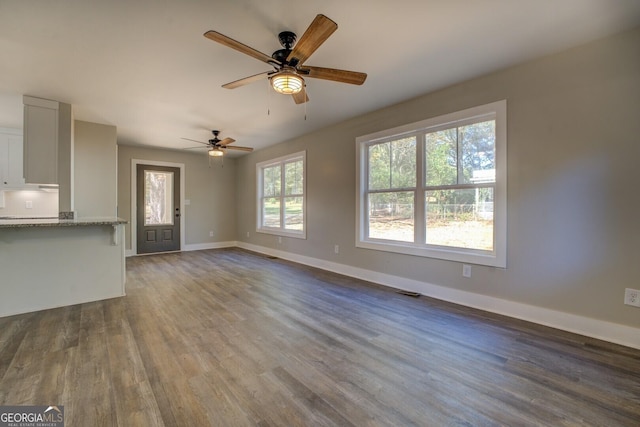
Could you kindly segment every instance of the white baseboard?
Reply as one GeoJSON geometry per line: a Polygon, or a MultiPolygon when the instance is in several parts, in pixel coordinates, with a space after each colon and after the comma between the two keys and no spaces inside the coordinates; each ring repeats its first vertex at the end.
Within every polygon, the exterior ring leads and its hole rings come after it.
{"type": "MultiPolygon", "coordinates": [[[[227,248],[232,247],[237,247],[238,245],[236,241],[229,241],[225,242],[217,242],[198,244],[186,244],[181,251],[191,251],[211,249],[227,248]]],[[[138,256],[132,249],[126,249],[125,252],[125,257],[138,256]]]]}
{"type": "Polygon", "coordinates": [[[359,268],[295,254],[270,248],[242,242],[235,242],[238,247],[310,266],[394,288],[417,292],[423,295],[450,302],[547,326],[633,348],[640,349],[640,329],[628,326],[516,302],[469,292],[359,268]]]}
{"type": "Polygon", "coordinates": [[[214,249],[234,247],[238,247],[238,242],[234,241],[228,241],[226,242],[215,242],[199,244],[187,244],[183,247],[182,251],[192,251],[199,250],[214,249]]]}

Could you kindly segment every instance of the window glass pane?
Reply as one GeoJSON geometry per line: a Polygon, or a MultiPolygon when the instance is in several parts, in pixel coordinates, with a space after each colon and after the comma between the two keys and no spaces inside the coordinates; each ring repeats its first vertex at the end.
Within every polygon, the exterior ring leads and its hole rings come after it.
{"type": "Polygon", "coordinates": [[[391,142],[391,188],[408,188],[415,187],[416,179],[416,137],[410,137],[397,140],[391,142]]]}
{"type": "Polygon", "coordinates": [[[416,137],[410,137],[384,143],[376,144],[369,147],[369,189],[375,190],[397,188],[408,188],[415,187],[416,179],[416,137]]]}
{"type": "Polygon", "coordinates": [[[256,164],[256,171],[258,179],[257,200],[257,210],[258,224],[257,231],[271,234],[291,236],[297,238],[306,238],[306,228],[304,223],[305,217],[304,213],[305,205],[305,173],[306,153],[302,151],[256,164]]]}
{"type": "Polygon", "coordinates": [[[425,143],[425,182],[427,186],[432,186],[451,185],[457,183],[457,135],[456,128],[453,128],[426,134],[425,143]]]}
{"type": "Polygon", "coordinates": [[[303,197],[284,197],[285,209],[285,223],[284,228],[290,230],[303,230],[303,197]]]}
{"type": "Polygon", "coordinates": [[[414,192],[389,192],[383,193],[369,194],[368,200],[369,224],[369,238],[410,242],[414,242],[414,192]]]}
{"type": "Polygon", "coordinates": [[[274,165],[276,166],[265,167],[263,170],[263,197],[275,196],[279,196],[281,192],[281,165],[274,165]]]}
{"type": "Polygon", "coordinates": [[[145,223],[146,226],[153,225],[173,225],[173,172],[163,172],[146,170],[144,177],[145,223]]]}
{"type": "Polygon", "coordinates": [[[369,166],[368,188],[373,190],[390,188],[391,178],[390,162],[391,158],[391,143],[382,143],[373,145],[368,148],[369,166]]]}
{"type": "Polygon", "coordinates": [[[427,191],[425,199],[426,213],[426,244],[493,251],[494,191],[492,186],[472,189],[427,191]]]}
{"type": "Polygon", "coordinates": [[[302,160],[298,160],[298,161],[286,163],[285,166],[285,195],[299,195],[303,194],[303,164],[302,160]]]}
{"type": "Polygon", "coordinates": [[[263,222],[262,226],[267,227],[280,227],[280,198],[263,198],[263,214],[262,216],[263,222]]]}
{"type": "Polygon", "coordinates": [[[463,175],[460,180],[461,183],[474,183],[478,184],[491,182],[495,182],[495,121],[492,120],[465,126],[459,127],[459,137],[462,155],[461,162],[463,175]]]}

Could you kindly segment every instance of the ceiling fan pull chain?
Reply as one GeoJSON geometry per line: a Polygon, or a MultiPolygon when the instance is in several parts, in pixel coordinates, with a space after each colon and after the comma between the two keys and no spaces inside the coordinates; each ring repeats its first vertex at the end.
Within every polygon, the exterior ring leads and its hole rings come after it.
{"type": "Polygon", "coordinates": [[[270,116],[270,106],[271,92],[269,82],[269,80],[267,80],[267,86],[266,84],[267,94],[267,115],[270,116]]]}
{"type": "MultiPolygon", "coordinates": [[[[308,102],[304,102],[304,119],[306,122],[307,118],[307,106],[308,102]]],[[[303,90],[305,100],[307,98],[306,83],[303,84],[303,90]]]]}

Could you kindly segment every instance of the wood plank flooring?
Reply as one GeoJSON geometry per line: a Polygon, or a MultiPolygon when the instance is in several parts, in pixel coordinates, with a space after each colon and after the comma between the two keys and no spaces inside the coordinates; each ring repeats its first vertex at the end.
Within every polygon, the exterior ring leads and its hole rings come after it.
{"type": "Polygon", "coordinates": [[[237,249],[223,249],[128,258],[127,263],[127,297],[10,317],[0,319],[0,405],[65,405],[66,426],[583,426],[640,426],[640,351],[426,298],[412,298],[369,283],[237,249]]]}

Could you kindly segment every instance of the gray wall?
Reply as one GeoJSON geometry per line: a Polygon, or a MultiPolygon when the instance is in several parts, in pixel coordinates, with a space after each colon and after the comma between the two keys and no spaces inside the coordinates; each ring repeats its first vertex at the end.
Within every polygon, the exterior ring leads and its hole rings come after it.
{"type": "Polygon", "coordinates": [[[237,239],[248,243],[351,266],[610,322],[640,327],[639,309],[623,305],[624,288],[640,288],[640,247],[635,240],[640,234],[637,165],[640,158],[640,29],[466,82],[389,107],[240,158],[237,163],[237,239]],[[507,98],[508,106],[508,256],[506,269],[474,266],[472,279],[463,279],[460,263],[355,248],[355,140],[358,136],[487,103],[507,98]],[[274,236],[256,233],[255,168],[256,162],[307,149],[307,240],[283,238],[280,245],[274,236]],[[333,253],[334,244],[340,245],[340,255],[333,253]]]}
{"type": "Polygon", "coordinates": [[[79,121],[74,121],[74,208],[77,217],[94,217],[105,216],[112,217],[116,215],[117,201],[117,140],[115,126],[79,121]]]}
{"type": "MultiPolygon", "coordinates": [[[[235,220],[236,192],[235,175],[236,161],[231,158],[225,158],[223,164],[217,159],[213,159],[210,166],[206,151],[195,153],[173,150],[166,150],[120,145],[118,149],[118,216],[131,221],[131,159],[181,163],[185,165],[185,199],[190,199],[190,205],[185,207],[182,211],[185,223],[185,245],[209,244],[216,242],[236,241],[236,224],[235,220]],[[209,237],[209,231],[214,231],[214,237],[209,237]]],[[[131,249],[131,227],[129,224],[126,228],[126,249],[131,249]]]]}

